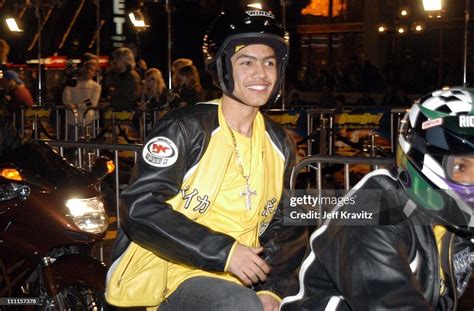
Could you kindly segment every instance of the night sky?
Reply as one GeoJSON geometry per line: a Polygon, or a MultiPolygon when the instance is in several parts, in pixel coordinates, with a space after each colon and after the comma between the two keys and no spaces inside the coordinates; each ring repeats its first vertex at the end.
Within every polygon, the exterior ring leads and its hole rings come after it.
{"type": "MultiPolygon", "coordinates": [[[[43,22],[52,10],[42,32],[42,44],[41,51],[42,57],[57,55],[79,58],[84,52],[96,52],[96,44],[89,48],[97,25],[96,0],[74,0],[66,1],[42,0],[40,10],[43,22]],[[74,16],[82,1],[84,4],[62,48],[59,46],[74,16]]],[[[229,10],[248,1],[200,0],[169,0],[173,8],[172,18],[173,46],[172,58],[187,57],[193,59],[198,67],[202,67],[201,46],[203,37],[209,25],[222,9],[229,10]]],[[[167,17],[165,9],[165,1],[149,1],[142,1],[142,9],[149,19],[150,27],[145,31],[136,33],[128,19],[125,26],[126,44],[136,50],[138,58],[144,58],[150,66],[166,70],[167,48],[167,17]]],[[[37,58],[37,44],[31,44],[38,27],[34,5],[26,8],[22,17],[23,26],[26,32],[18,34],[11,33],[6,28],[5,22],[0,25],[0,38],[4,38],[11,46],[9,61],[16,64],[23,64],[29,59],[37,58]]],[[[108,55],[114,49],[111,40],[115,26],[113,22],[113,0],[101,0],[100,5],[100,18],[105,22],[101,32],[101,55],[108,55]]],[[[22,5],[25,1],[6,0],[1,12],[18,15],[25,9],[22,5]]],[[[281,11],[280,0],[265,1],[265,5],[270,8],[278,15],[281,11]]],[[[125,0],[127,12],[140,6],[140,2],[136,0],[125,0]]],[[[309,1],[299,1],[298,5],[291,5],[290,8],[297,9],[309,1]]]]}

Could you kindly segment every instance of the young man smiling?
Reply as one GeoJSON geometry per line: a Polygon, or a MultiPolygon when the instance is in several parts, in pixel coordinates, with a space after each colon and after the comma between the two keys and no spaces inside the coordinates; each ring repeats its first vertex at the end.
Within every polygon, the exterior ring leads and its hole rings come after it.
{"type": "Polygon", "coordinates": [[[117,259],[125,250],[130,240],[151,251],[166,262],[166,286],[159,310],[278,310],[280,300],[292,272],[302,257],[305,247],[305,230],[301,227],[287,227],[283,225],[282,196],[288,186],[289,176],[294,160],[294,149],[283,129],[263,117],[259,110],[261,106],[278,99],[288,56],[288,43],[281,25],[270,12],[250,9],[223,13],[216,19],[204,39],[204,51],[207,68],[223,92],[222,99],[181,109],[167,115],[151,132],[136,166],[130,183],[121,196],[122,224],[114,254],[117,259]]]}

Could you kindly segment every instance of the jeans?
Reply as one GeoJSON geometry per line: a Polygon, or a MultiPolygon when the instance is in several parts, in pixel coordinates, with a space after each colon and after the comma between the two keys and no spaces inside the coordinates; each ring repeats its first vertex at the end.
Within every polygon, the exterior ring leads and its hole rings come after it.
{"type": "Polygon", "coordinates": [[[262,311],[263,307],[258,297],[254,291],[241,285],[221,279],[210,277],[193,277],[181,283],[175,291],[159,306],[158,311],[198,311],[202,310],[209,311],[262,311]]]}

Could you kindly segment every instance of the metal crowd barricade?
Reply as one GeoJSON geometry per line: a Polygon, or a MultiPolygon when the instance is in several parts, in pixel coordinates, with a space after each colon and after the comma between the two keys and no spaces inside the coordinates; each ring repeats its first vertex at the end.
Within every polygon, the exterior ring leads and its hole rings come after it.
{"type": "Polygon", "coordinates": [[[114,111],[110,109],[88,108],[84,113],[85,116],[89,110],[94,110],[95,115],[91,123],[87,124],[83,117],[78,115],[73,122],[69,122],[67,111],[72,111],[64,106],[58,105],[59,106],[43,107],[36,106],[32,107],[25,107],[18,110],[18,112],[12,115],[12,120],[22,136],[37,139],[42,139],[41,135],[45,130],[41,122],[45,122],[47,117],[51,128],[48,134],[48,139],[69,140],[89,140],[100,136],[106,130],[110,130],[113,142],[117,142],[117,138],[114,129],[121,126],[125,123],[132,124],[133,114],[137,115],[137,128],[135,129],[138,134],[138,139],[143,142],[147,134],[158,120],[162,112],[157,109],[142,111],[135,110],[131,111],[114,111]],[[72,127],[73,135],[68,135],[72,127]],[[31,128],[32,131],[27,133],[26,130],[31,128]],[[54,124],[50,123],[54,119],[54,124]],[[72,125],[69,129],[68,125],[72,125]],[[45,112],[48,112],[46,117],[45,112]]]}
{"type": "MultiPolygon", "coordinates": [[[[298,175],[302,170],[303,168],[308,167],[316,170],[316,189],[319,194],[323,192],[322,181],[322,164],[344,164],[344,188],[345,192],[349,191],[351,187],[350,180],[350,165],[369,165],[374,170],[379,168],[379,166],[383,166],[389,168],[395,165],[394,158],[370,157],[358,157],[336,156],[314,155],[312,156],[308,156],[296,164],[292,170],[290,182],[290,189],[294,192],[298,175]]],[[[322,219],[317,219],[317,226],[322,225],[322,219]]],[[[319,212],[322,213],[322,205],[317,206],[319,212]]]]}
{"type": "Polygon", "coordinates": [[[32,107],[23,107],[16,111],[12,116],[12,121],[15,126],[23,137],[27,138],[31,134],[31,138],[36,139],[41,139],[40,134],[42,132],[46,134],[49,139],[61,139],[61,121],[62,119],[61,110],[65,110],[65,107],[61,106],[50,107],[44,106],[34,106],[32,107]],[[50,123],[51,127],[50,132],[45,133],[45,129],[41,122],[49,122],[54,111],[56,122],[54,128],[50,123]],[[32,133],[26,133],[27,126],[31,126],[32,133]]]}
{"type": "Polygon", "coordinates": [[[377,169],[381,166],[390,167],[394,165],[394,158],[370,157],[358,157],[336,156],[314,155],[303,158],[300,162],[296,164],[292,171],[290,185],[292,190],[294,189],[298,175],[304,167],[309,167],[316,170],[316,186],[317,190],[322,190],[322,164],[344,164],[344,188],[346,191],[350,189],[350,170],[349,172],[350,165],[360,164],[365,165],[370,165],[373,169],[377,169]],[[313,166],[314,163],[316,163],[316,167],[313,166]]]}
{"type": "Polygon", "coordinates": [[[60,133],[61,125],[61,116],[58,112],[62,109],[64,110],[63,117],[64,115],[64,125],[65,133],[63,138],[66,140],[71,140],[69,137],[73,137],[73,141],[77,141],[80,139],[85,139],[87,140],[95,138],[99,135],[101,130],[99,120],[99,108],[95,107],[88,107],[80,116],[79,112],[63,107],[59,107],[56,109],[57,113],[57,120],[56,125],[57,133],[60,133]],[[89,113],[89,111],[93,111],[93,116],[91,122],[87,123],[87,116],[89,113]],[[68,111],[72,111],[74,118],[72,123],[69,122],[69,116],[68,111]],[[70,126],[73,130],[73,136],[69,135],[70,126]]]}
{"type": "Polygon", "coordinates": [[[316,154],[322,154],[329,155],[333,154],[333,144],[334,138],[333,134],[334,120],[335,109],[311,109],[307,111],[308,122],[307,126],[308,132],[308,155],[316,154]],[[318,150],[313,150],[313,142],[318,141],[318,150]]]}
{"type": "MultiPolygon", "coordinates": [[[[334,146],[336,141],[335,132],[337,129],[337,114],[341,112],[343,109],[362,108],[364,107],[351,107],[340,107],[337,109],[313,109],[307,110],[308,147],[308,155],[316,154],[325,155],[330,155],[334,154],[334,146]]],[[[390,113],[390,123],[385,126],[390,126],[391,152],[395,151],[399,125],[401,120],[407,109],[405,108],[386,108],[390,113]]],[[[372,108],[377,109],[385,109],[382,107],[367,107],[368,109],[372,108]]],[[[371,149],[375,149],[375,145],[372,142],[371,149]]]]}
{"type": "Polygon", "coordinates": [[[397,139],[399,133],[398,130],[400,128],[400,124],[403,117],[407,111],[407,109],[401,108],[394,108],[392,109],[391,110],[391,120],[390,118],[392,132],[391,149],[392,153],[395,152],[397,139]]]}

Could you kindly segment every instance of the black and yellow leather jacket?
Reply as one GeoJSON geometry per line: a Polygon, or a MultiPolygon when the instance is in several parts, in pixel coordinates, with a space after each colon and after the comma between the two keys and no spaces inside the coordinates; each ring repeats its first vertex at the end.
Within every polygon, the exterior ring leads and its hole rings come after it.
{"type": "MultiPolygon", "coordinates": [[[[233,152],[232,140],[222,126],[226,126],[218,102],[211,102],[176,110],[162,118],[149,135],[133,172],[129,186],[122,192],[120,204],[121,208],[120,217],[123,230],[120,229],[113,255],[116,259],[123,253],[130,239],[174,265],[187,266],[202,270],[203,275],[210,272],[228,279],[236,278],[225,271],[227,262],[236,240],[227,234],[212,230],[207,222],[206,213],[212,206],[213,200],[217,194],[229,160],[233,152]]],[[[266,119],[259,113],[255,122],[260,122],[265,131],[261,138],[264,182],[260,190],[263,196],[258,208],[258,243],[264,247],[264,258],[269,264],[272,270],[266,282],[255,287],[256,291],[269,291],[280,296],[284,291],[291,274],[302,259],[306,241],[304,227],[283,226],[283,210],[278,205],[289,186],[289,176],[294,160],[294,150],[289,138],[281,127],[266,119]]],[[[174,279],[168,279],[171,293],[178,285],[174,279]]],[[[222,219],[223,228],[226,220],[222,219]]]]}

